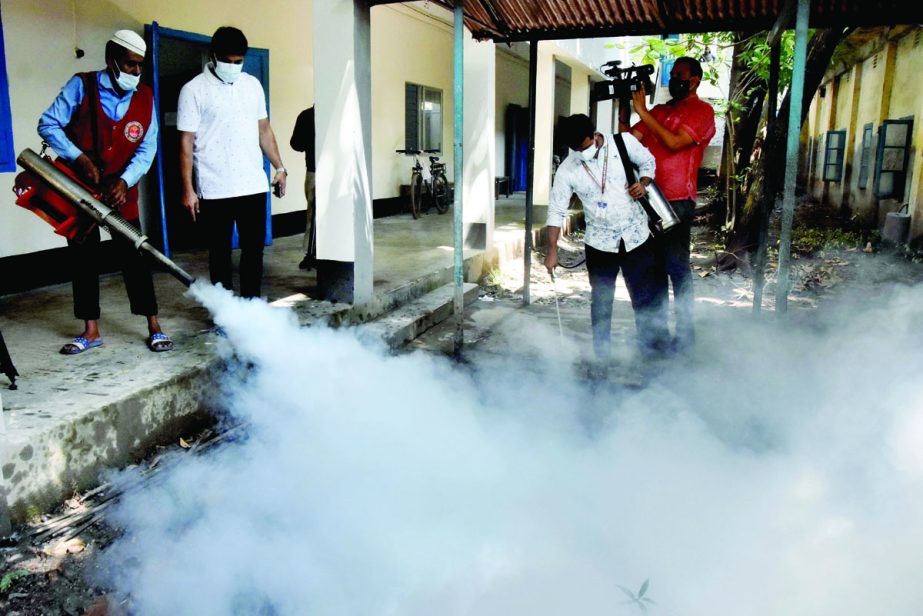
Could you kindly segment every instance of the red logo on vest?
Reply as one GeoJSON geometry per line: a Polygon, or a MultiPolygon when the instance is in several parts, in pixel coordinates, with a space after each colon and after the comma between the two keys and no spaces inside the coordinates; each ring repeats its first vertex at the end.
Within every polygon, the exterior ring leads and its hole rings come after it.
{"type": "Polygon", "coordinates": [[[130,142],[135,143],[139,141],[144,136],[144,127],[140,122],[132,121],[127,123],[124,130],[124,135],[130,142]]]}

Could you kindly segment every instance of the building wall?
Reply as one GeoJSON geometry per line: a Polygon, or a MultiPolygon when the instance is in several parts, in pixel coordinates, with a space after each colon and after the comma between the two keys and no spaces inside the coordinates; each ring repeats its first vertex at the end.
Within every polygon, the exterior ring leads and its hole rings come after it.
{"type": "MultiPolygon", "coordinates": [[[[394,152],[405,147],[405,124],[404,119],[405,83],[409,82],[442,90],[443,112],[442,161],[447,164],[447,175],[450,182],[454,182],[453,127],[453,30],[450,24],[451,13],[444,11],[444,20],[430,15],[411,6],[393,5],[382,5],[371,8],[372,26],[372,151],[373,199],[398,197],[401,184],[409,184],[412,159],[394,152]]],[[[424,158],[421,163],[428,166],[428,161],[424,158]]]]}
{"type": "MultiPolygon", "coordinates": [[[[103,0],[42,0],[3,0],[2,9],[15,147],[17,152],[27,147],[38,149],[40,143],[36,130],[38,117],[48,106],[70,76],[79,71],[97,70],[104,67],[104,44],[115,29],[130,28],[141,33],[145,24],[156,20],[164,27],[209,35],[220,25],[237,26],[245,32],[252,47],[270,48],[270,113],[284,162],[291,171],[289,181],[293,187],[302,186],[304,178],[303,155],[290,150],[288,143],[297,113],[313,102],[313,79],[311,37],[304,34],[312,29],[311,3],[292,0],[280,0],[277,9],[269,12],[263,4],[241,0],[228,0],[220,4],[189,2],[182,0],[124,0],[116,4],[103,0]],[[74,46],[85,50],[84,58],[75,58],[74,46]]],[[[64,246],[66,241],[51,232],[50,227],[33,214],[13,205],[14,194],[8,189],[0,191],[0,258],[64,246]]],[[[302,209],[305,201],[296,187],[283,200],[273,199],[273,213],[281,213],[302,209]]],[[[0,186],[12,187],[14,173],[0,174],[0,186]]],[[[147,196],[142,194],[142,208],[149,208],[147,196]]]]}
{"type": "Polygon", "coordinates": [[[808,184],[812,196],[831,208],[843,207],[868,223],[881,225],[887,214],[906,204],[911,215],[911,240],[920,241],[923,237],[923,189],[921,183],[923,164],[919,152],[923,144],[923,82],[919,79],[923,66],[923,44],[920,27],[896,27],[889,30],[882,29],[879,36],[870,40],[860,47],[851,65],[837,67],[837,74],[828,74],[815,96],[808,116],[809,136],[816,149],[812,155],[811,174],[808,184]],[[914,121],[903,199],[877,199],[874,194],[874,177],[879,131],[883,120],[909,118],[914,121]],[[843,174],[839,182],[825,182],[822,178],[827,130],[847,130],[847,142],[843,174]],[[873,131],[869,161],[868,179],[865,188],[859,186],[863,131],[866,124],[871,124],[873,131]]]}
{"type": "Polygon", "coordinates": [[[529,101],[528,85],[529,73],[528,59],[509,51],[503,45],[496,45],[496,123],[495,128],[496,150],[496,176],[509,176],[506,169],[505,150],[506,111],[508,106],[512,104],[527,108],[529,101]]]}

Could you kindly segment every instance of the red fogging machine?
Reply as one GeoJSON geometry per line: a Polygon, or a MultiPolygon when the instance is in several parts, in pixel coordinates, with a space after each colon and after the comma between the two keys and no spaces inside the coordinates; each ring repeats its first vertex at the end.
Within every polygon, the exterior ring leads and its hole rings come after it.
{"type": "Polygon", "coordinates": [[[148,254],[188,288],[195,279],[149,243],[149,239],[109,207],[103,204],[87,187],[77,180],[74,172],[61,163],[44,158],[27,147],[16,160],[27,172],[17,175],[14,191],[17,195],[17,204],[33,212],[52,226],[58,234],[73,240],[81,241],[97,224],[105,227],[113,234],[118,234],[132,242],[137,250],[148,254]]]}

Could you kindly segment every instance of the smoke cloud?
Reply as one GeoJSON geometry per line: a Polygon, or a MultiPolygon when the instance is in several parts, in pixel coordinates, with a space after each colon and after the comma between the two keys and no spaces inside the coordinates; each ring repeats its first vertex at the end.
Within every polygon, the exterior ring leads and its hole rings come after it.
{"type": "Polygon", "coordinates": [[[298,327],[292,314],[203,285],[193,291],[226,331],[237,362],[215,388],[230,419],[248,422],[247,437],[206,456],[186,458],[145,490],[126,495],[112,519],[126,531],[103,555],[99,567],[105,583],[129,597],[137,614],[274,614],[456,616],[667,614],[733,616],[918,615],[923,600],[923,403],[923,288],[898,287],[821,321],[755,324],[742,314],[700,324],[698,349],[638,390],[592,387],[571,374],[568,361],[556,362],[557,330],[535,329],[541,362],[485,361],[466,369],[420,353],[393,356],[349,330],[298,327]]]}

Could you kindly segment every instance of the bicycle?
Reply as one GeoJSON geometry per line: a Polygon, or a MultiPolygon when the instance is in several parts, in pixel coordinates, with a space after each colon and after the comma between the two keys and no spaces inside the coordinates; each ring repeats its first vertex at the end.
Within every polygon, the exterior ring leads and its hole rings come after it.
{"type": "Polygon", "coordinates": [[[395,152],[414,156],[414,165],[411,170],[410,192],[411,202],[411,213],[414,219],[420,218],[425,210],[433,206],[440,215],[447,212],[449,208],[449,187],[445,172],[446,167],[445,163],[439,163],[439,156],[429,156],[430,163],[429,178],[424,178],[422,165],[419,160],[418,155],[424,152],[430,154],[439,152],[439,150],[415,150],[403,149],[395,152]],[[428,197],[428,203],[424,209],[424,191],[428,197]]]}

